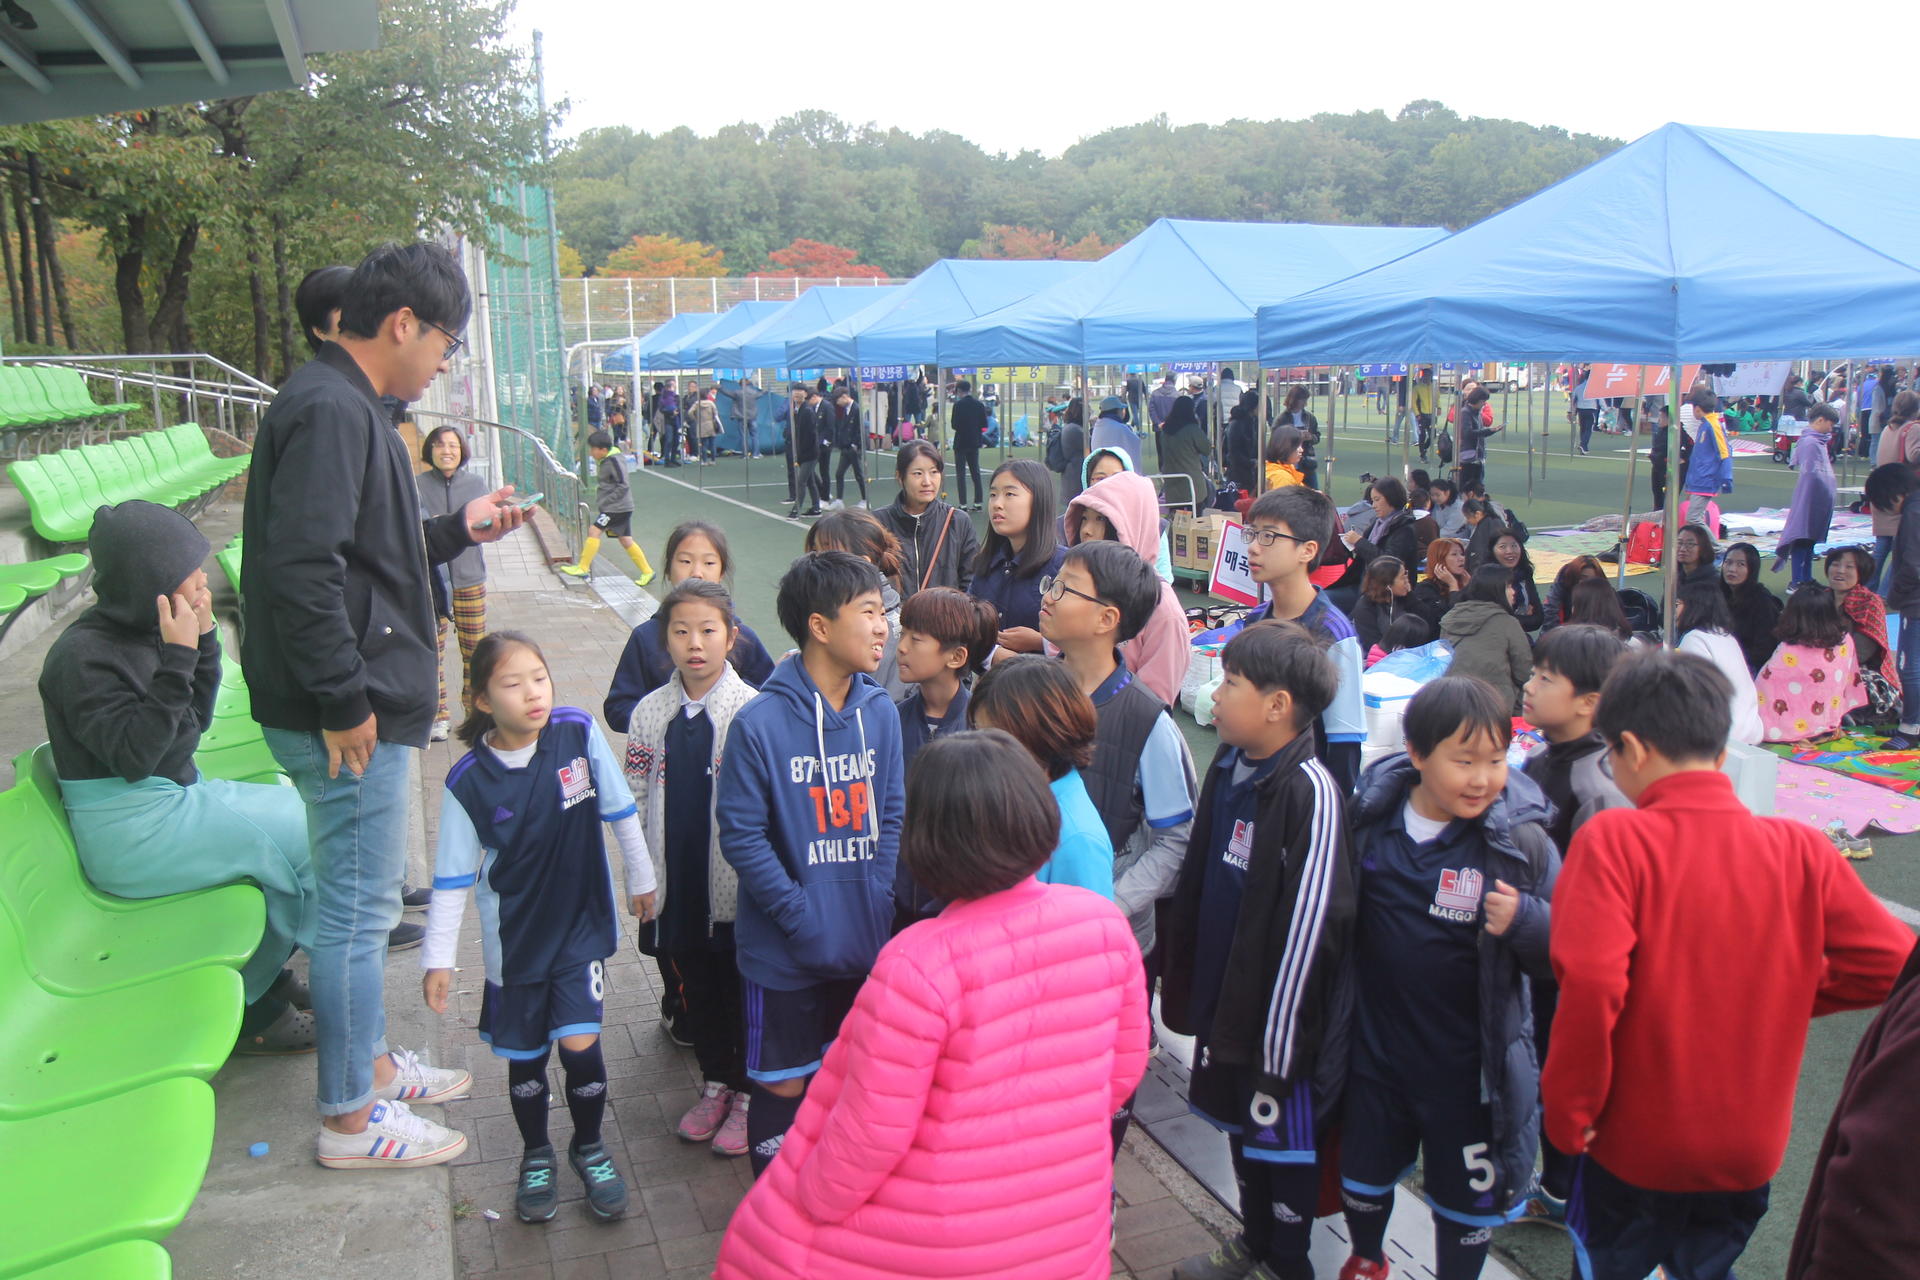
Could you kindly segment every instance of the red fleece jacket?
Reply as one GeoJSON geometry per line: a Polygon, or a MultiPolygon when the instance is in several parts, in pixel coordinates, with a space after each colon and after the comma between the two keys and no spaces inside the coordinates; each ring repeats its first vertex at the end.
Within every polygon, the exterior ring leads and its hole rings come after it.
{"type": "Polygon", "coordinates": [[[1793,1098],[1810,1016],[1880,1004],[1914,946],[1914,935],[1882,907],[1820,832],[1798,821],[1752,816],[1719,771],[1684,771],[1649,786],[1633,808],[1596,813],[1574,838],[1554,898],[1550,956],[1561,989],[1542,1084],[1548,1137],[1563,1151],[1587,1152],[1619,1178],[1644,1189],[1677,1192],[1747,1190],[1773,1178],[1788,1142],[1793,1098]]]}

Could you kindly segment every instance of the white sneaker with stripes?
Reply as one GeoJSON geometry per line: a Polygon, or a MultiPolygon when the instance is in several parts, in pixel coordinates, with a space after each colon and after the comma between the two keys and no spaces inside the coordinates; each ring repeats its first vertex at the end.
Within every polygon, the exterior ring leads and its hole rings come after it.
{"type": "Polygon", "coordinates": [[[437,1104],[453,1099],[467,1096],[471,1089],[471,1074],[463,1069],[435,1068],[422,1063],[413,1051],[405,1049],[390,1050],[389,1056],[397,1071],[390,1084],[376,1090],[375,1098],[418,1104],[437,1104]]]}
{"type": "Polygon", "coordinates": [[[356,1134],[342,1133],[322,1125],[317,1143],[317,1161],[325,1167],[339,1169],[408,1168],[439,1164],[456,1158],[467,1146],[466,1136],[415,1114],[402,1102],[394,1100],[375,1101],[365,1130],[356,1134]]]}

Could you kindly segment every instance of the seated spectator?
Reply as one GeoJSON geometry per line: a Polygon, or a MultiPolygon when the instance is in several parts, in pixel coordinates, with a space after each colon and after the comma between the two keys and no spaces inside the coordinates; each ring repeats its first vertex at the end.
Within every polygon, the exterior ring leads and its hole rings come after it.
{"type": "Polygon", "coordinates": [[[318,905],[304,805],[291,787],[203,778],[193,758],[201,736],[211,723],[222,667],[220,640],[203,567],[210,545],[185,515],[150,502],[129,501],[97,510],[88,540],[96,603],[53,641],[38,682],[56,775],[82,868],[97,890],[128,899],[154,898],[239,882],[253,883],[266,899],[265,931],[253,956],[241,969],[246,1002],[235,1053],[280,1054],[313,1051],[317,1040],[304,986],[283,966],[295,947],[312,945],[318,905]]]}
{"type": "Polygon", "coordinates": [[[1542,605],[1543,618],[1540,630],[1544,633],[1569,622],[1568,613],[1574,588],[1579,581],[1591,578],[1606,579],[1606,567],[1595,556],[1583,555],[1570,560],[1558,570],[1542,605]]]}
{"type": "Polygon", "coordinates": [[[1370,668],[1389,654],[1408,648],[1417,648],[1431,642],[1434,638],[1433,626],[1420,615],[1409,612],[1400,614],[1386,629],[1379,642],[1370,649],[1365,659],[1365,666],[1370,668]]]}
{"type": "Polygon", "coordinates": [[[1451,676],[1477,676],[1491,684],[1516,716],[1519,712],[1523,688],[1532,673],[1530,645],[1518,619],[1512,613],[1511,571],[1497,564],[1487,564],[1474,572],[1462,597],[1443,617],[1439,635],[1453,647],[1453,659],[1446,673],[1451,676]]]}
{"type": "Polygon", "coordinates": [[[1363,565],[1380,555],[1392,555],[1406,565],[1417,564],[1420,548],[1414,533],[1415,518],[1407,503],[1407,491],[1400,481],[1390,476],[1374,480],[1371,489],[1371,504],[1375,518],[1364,534],[1351,530],[1343,536],[1343,541],[1357,561],[1363,565]]]}
{"type": "Polygon", "coordinates": [[[1868,693],[1868,704],[1861,714],[1870,723],[1879,724],[1898,714],[1900,680],[1897,659],[1888,637],[1885,606],[1882,598],[1865,585],[1873,570],[1872,556],[1863,547],[1833,548],[1825,558],[1826,573],[1839,610],[1854,641],[1862,682],[1868,693]]]}
{"type": "Polygon", "coordinates": [[[1731,616],[1731,632],[1740,645],[1750,672],[1757,671],[1771,654],[1775,644],[1774,632],[1784,602],[1765,586],[1760,579],[1760,555],[1752,543],[1738,542],[1729,546],[1723,559],[1721,580],[1731,616]]]}
{"type": "Polygon", "coordinates": [[[1809,583],[1790,594],[1775,633],[1780,643],[1755,678],[1765,740],[1797,743],[1837,729],[1846,715],[1869,700],[1859,677],[1857,651],[1830,589],[1809,583]]]}
{"type": "Polygon", "coordinates": [[[1716,585],[1696,580],[1677,589],[1674,624],[1680,650],[1700,655],[1719,669],[1731,685],[1731,725],[1729,741],[1752,745],[1762,741],[1764,727],[1754,683],[1736,638],[1731,633],[1731,618],[1724,595],[1716,585]]]}
{"type": "Polygon", "coordinates": [[[1513,597],[1512,611],[1529,635],[1541,629],[1544,616],[1543,606],[1535,579],[1536,575],[1532,562],[1519,538],[1510,531],[1502,531],[1494,541],[1493,561],[1509,571],[1513,597]]]}
{"type": "Polygon", "coordinates": [[[1636,635],[1613,586],[1603,578],[1589,578],[1581,580],[1574,586],[1565,625],[1593,625],[1611,631],[1624,642],[1631,642],[1636,635]]]}
{"type": "Polygon", "coordinates": [[[1305,477],[1299,466],[1306,442],[1304,433],[1295,427],[1282,426],[1274,428],[1264,452],[1265,482],[1267,490],[1305,482],[1305,477]]]}
{"type": "Polygon", "coordinates": [[[1712,535],[1704,525],[1691,524],[1681,527],[1676,536],[1675,561],[1678,577],[1676,586],[1696,580],[1714,580],[1718,577],[1715,562],[1717,549],[1712,535]]]}
{"type": "MultiPolygon", "coordinates": [[[[1419,485],[1418,476],[1423,473],[1415,472],[1415,487],[1409,490],[1409,507],[1414,516],[1414,532],[1416,546],[1423,548],[1440,535],[1439,526],[1430,509],[1431,498],[1429,489],[1419,485]]],[[[1408,566],[1410,570],[1415,566],[1408,566]]]]}
{"type": "Polygon", "coordinates": [[[1505,527],[1492,513],[1488,504],[1484,499],[1470,498],[1462,503],[1463,518],[1467,527],[1466,561],[1469,571],[1477,569],[1491,560],[1493,544],[1505,527]]]}
{"type": "Polygon", "coordinates": [[[1379,645],[1386,630],[1398,617],[1412,611],[1407,599],[1412,590],[1410,576],[1405,565],[1397,557],[1383,555],[1375,558],[1368,564],[1363,576],[1359,601],[1350,615],[1363,653],[1379,645]]]}
{"type": "Polygon", "coordinates": [[[940,737],[921,750],[908,777],[901,855],[915,881],[954,905],[887,942],[834,1040],[778,1153],[729,1221],[714,1274],[721,1280],[784,1280],[857,1274],[964,1277],[1088,1276],[1108,1269],[1111,1243],[1112,1119],[1143,1076],[1148,1050],[1148,1011],[1140,951],[1120,910],[1097,894],[1034,879],[1060,841],[1060,816],[1042,770],[1013,737],[990,729],[940,737]]]}
{"type": "Polygon", "coordinates": [[[1441,618],[1467,586],[1466,556],[1463,544],[1457,539],[1444,537],[1428,543],[1423,578],[1410,597],[1410,603],[1436,630],[1441,618]]]}

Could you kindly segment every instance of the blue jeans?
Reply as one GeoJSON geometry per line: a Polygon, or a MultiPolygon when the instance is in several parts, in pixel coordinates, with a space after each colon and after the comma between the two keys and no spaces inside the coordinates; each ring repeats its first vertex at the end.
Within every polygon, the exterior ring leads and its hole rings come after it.
{"type": "Polygon", "coordinates": [[[1866,585],[1877,594],[1882,594],[1881,585],[1885,564],[1891,550],[1894,540],[1891,535],[1876,535],[1873,552],[1874,572],[1872,580],[1866,585]]]}
{"type": "Polygon", "coordinates": [[[264,739],[306,803],[308,836],[318,898],[318,919],[311,947],[309,981],[318,1038],[318,1108],[323,1116],[351,1115],[374,1101],[373,1060],[387,1050],[383,989],[387,936],[403,914],[402,886],[406,863],[409,767],[415,748],[380,741],[360,778],[343,765],[337,778],[329,778],[327,746],[321,733],[264,728],[264,739]]]}
{"type": "Polygon", "coordinates": [[[1920,614],[1903,614],[1897,648],[1902,697],[1901,727],[1904,731],[1920,725],[1920,614]]]}
{"type": "Polygon", "coordinates": [[[1813,581],[1812,564],[1816,543],[1809,539],[1799,539],[1792,544],[1789,552],[1790,566],[1789,590],[1813,581]]]}

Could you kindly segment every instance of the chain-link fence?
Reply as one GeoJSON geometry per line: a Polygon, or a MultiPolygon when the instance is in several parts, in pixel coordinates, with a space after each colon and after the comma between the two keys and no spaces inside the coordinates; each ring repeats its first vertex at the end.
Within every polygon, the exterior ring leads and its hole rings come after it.
{"type": "MultiPolygon", "coordinates": [[[[534,434],[570,466],[579,462],[566,377],[548,204],[551,193],[543,187],[522,183],[506,192],[529,229],[524,234],[496,225],[497,251],[487,255],[488,316],[496,410],[500,422],[534,434]]],[[[501,441],[503,478],[526,494],[538,488],[545,469],[531,442],[508,435],[501,441]]]]}
{"type": "Polygon", "coordinates": [[[565,345],[644,335],[673,316],[684,312],[719,313],[742,301],[786,301],[816,286],[889,286],[907,283],[904,279],[839,277],[799,278],[631,278],[597,277],[559,280],[562,331],[565,345]]]}

